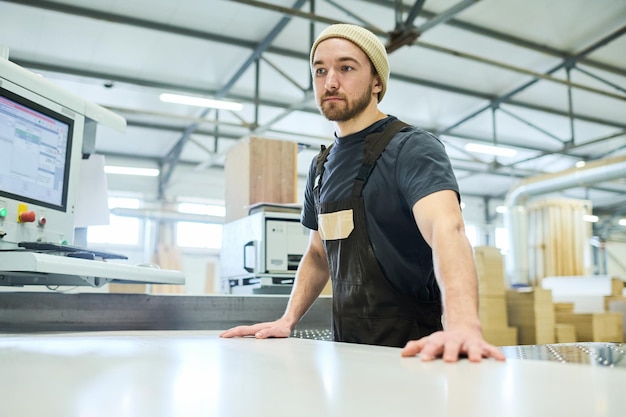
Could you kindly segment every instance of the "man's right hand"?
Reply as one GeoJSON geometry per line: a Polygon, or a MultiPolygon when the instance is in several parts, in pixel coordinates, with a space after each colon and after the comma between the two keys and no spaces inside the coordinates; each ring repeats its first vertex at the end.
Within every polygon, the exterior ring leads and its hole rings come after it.
{"type": "Polygon", "coordinates": [[[282,319],[271,322],[266,322],[248,326],[238,326],[222,332],[219,336],[223,338],[241,337],[252,336],[258,339],[264,339],[273,337],[276,338],[286,338],[290,336],[293,328],[282,319]]]}

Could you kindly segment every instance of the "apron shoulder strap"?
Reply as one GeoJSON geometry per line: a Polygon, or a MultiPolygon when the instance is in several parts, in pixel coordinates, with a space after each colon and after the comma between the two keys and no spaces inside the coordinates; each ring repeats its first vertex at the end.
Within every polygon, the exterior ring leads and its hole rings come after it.
{"type": "Polygon", "coordinates": [[[325,145],[321,145],[321,149],[316,158],[316,171],[315,176],[314,187],[317,187],[324,171],[324,165],[329,154],[333,144],[332,144],[327,147],[325,145]]]}
{"type": "Polygon", "coordinates": [[[355,179],[352,196],[360,196],[363,188],[375,166],[376,162],[394,136],[401,130],[409,125],[399,120],[395,120],[388,125],[382,132],[371,134],[366,137],[363,162],[355,179]]]}

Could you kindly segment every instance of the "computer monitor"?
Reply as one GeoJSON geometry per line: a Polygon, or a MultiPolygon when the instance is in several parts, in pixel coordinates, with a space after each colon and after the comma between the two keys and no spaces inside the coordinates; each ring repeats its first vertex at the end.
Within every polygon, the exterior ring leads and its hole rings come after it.
{"type": "Polygon", "coordinates": [[[69,177],[74,120],[50,109],[0,87],[0,196],[21,201],[63,212],[67,212],[69,177]]]}
{"type": "Polygon", "coordinates": [[[15,249],[20,242],[47,242],[59,244],[74,244],[76,202],[85,132],[87,110],[96,112],[100,110],[95,104],[91,109],[86,105],[86,101],[66,92],[50,81],[6,60],[0,58],[0,249],[15,249]]]}
{"type": "Polygon", "coordinates": [[[126,125],[125,118],[65,90],[54,83],[0,57],[0,286],[45,285],[88,285],[97,287],[113,281],[184,284],[184,276],[179,272],[101,261],[110,258],[112,254],[92,252],[73,246],[76,212],[81,174],[81,159],[95,150],[96,124],[104,124],[123,132],[126,125]]]}

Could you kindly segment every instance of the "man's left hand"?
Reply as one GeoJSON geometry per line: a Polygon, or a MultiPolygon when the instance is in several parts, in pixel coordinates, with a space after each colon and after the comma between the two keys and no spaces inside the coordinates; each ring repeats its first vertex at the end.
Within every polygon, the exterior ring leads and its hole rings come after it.
{"type": "Polygon", "coordinates": [[[451,330],[439,331],[418,340],[409,341],[406,346],[402,349],[401,356],[406,357],[419,355],[422,361],[430,361],[440,357],[446,362],[456,362],[460,356],[466,356],[472,362],[479,362],[484,358],[493,358],[500,361],[504,361],[505,357],[501,350],[490,344],[484,340],[479,332],[459,329],[460,330],[451,330]]]}

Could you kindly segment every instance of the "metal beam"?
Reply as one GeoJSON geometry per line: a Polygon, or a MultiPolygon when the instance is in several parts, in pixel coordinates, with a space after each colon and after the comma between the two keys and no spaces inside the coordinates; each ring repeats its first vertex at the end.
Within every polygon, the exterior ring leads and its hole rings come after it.
{"type": "Polygon", "coordinates": [[[329,4],[330,4],[352,18],[359,22],[364,26],[372,27],[376,26],[372,24],[373,23],[367,21],[361,17],[357,15],[348,9],[339,4],[339,3],[332,0],[324,0],[329,4]]]}
{"type": "MultiPolygon", "coordinates": [[[[488,65],[520,73],[549,81],[571,86],[598,94],[608,96],[620,100],[626,100],[626,97],[590,87],[580,84],[562,80],[551,76],[552,72],[543,74],[505,63],[470,54],[433,44],[423,42],[415,39],[419,36],[419,31],[415,29],[401,27],[389,32],[373,27],[368,27],[372,32],[381,37],[389,38],[389,42],[387,48],[390,53],[402,46],[411,43],[416,46],[425,48],[467,59],[476,61],[488,65]]],[[[238,3],[242,3],[260,8],[277,11],[286,14],[297,15],[301,17],[306,17],[319,21],[326,21],[326,23],[337,23],[337,21],[326,19],[319,16],[313,16],[309,13],[294,11],[290,9],[259,1],[251,0],[230,0],[238,3]]],[[[452,8],[444,13],[442,18],[448,21],[453,13],[457,13],[475,2],[467,0],[452,8]]],[[[578,56],[584,56],[589,53],[584,51],[578,56]]]]}
{"type": "MultiPolygon", "coordinates": [[[[445,132],[449,131],[468,121],[484,111],[494,106],[498,106],[507,101],[512,97],[538,82],[540,78],[534,78],[506,94],[491,101],[489,104],[474,112],[470,115],[449,126],[442,131],[445,132]]],[[[548,71],[546,74],[551,74],[567,66],[572,62],[575,62],[579,59],[612,41],[620,36],[626,31],[626,27],[623,27],[614,32],[575,55],[565,60],[548,71]]]]}
{"type": "MultiPolygon", "coordinates": [[[[535,81],[543,80],[590,92],[596,94],[606,96],[618,100],[626,100],[626,95],[618,94],[588,86],[583,84],[573,82],[569,80],[564,80],[551,76],[555,71],[564,67],[568,61],[564,61],[557,69],[552,70],[545,74],[530,70],[520,67],[486,58],[472,54],[458,51],[437,45],[421,41],[417,41],[414,45],[422,47],[431,50],[451,55],[495,67],[533,77],[535,81]]],[[[620,32],[626,32],[626,27],[624,27],[620,32]]]]}
{"type": "Polygon", "coordinates": [[[526,119],[498,106],[498,110],[504,113],[518,121],[532,128],[557,141],[562,145],[564,140],[535,124],[526,119]]]}
{"type": "MultiPolygon", "coordinates": [[[[221,87],[215,95],[216,98],[222,98],[235,84],[248,69],[261,55],[290,21],[292,17],[283,17],[258,46],[254,49],[252,53],[225,85],[221,87]]],[[[180,157],[181,152],[191,133],[197,128],[197,124],[192,124],[186,128],[179,140],[173,147],[164,160],[166,164],[165,168],[165,172],[160,175],[159,194],[162,197],[173,172],[176,163],[180,157]]],[[[293,8],[300,8],[308,0],[296,0],[293,8]]],[[[201,114],[201,118],[207,115],[210,110],[206,109],[201,114]]]]}
{"type": "Polygon", "coordinates": [[[455,16],[474,4],[480,0],[464,0],[459,3],[440,13],[432,17],[426,22],[418,27],[421,34],[437,25],[445,23],[451,19],[455,16]]]}
{"type": "Polygon", "coordinates": [[[404,27],[408,28],[409,27],[415,27],[414,22],[415,20],[422,10],[423,7],[426,0],[416,0],[408,13],[408,14],[404,23],[404,27]]]}
{"type": "Polygon", "coordinates": [[[575,66],[572,68],[588,76],[609,86],[615,89],[624,93],[626,93],[626,88],[624,88],[601,77],[579,67],[579,66],[575,66]]]}
{"type": "MultiPolygon", "coordinates": [[[[163,90],[186,92],[193,94],[214,96],[218,90],[210,89],[203,89],[192,86],[165,82],[156,80],[149,80],[117,74],[82,69],[19,58],[19,54],[13,54],[11,61],[23,67],[36,70],[53,72],[136,85],[163,90]]],[[[435,89],[487,100],[494,100],[496,96],[474,90],[458,87],[421,78],[406,76],[398,74],[391,74],[391,79],[435,89]]],[[[513,100],[508,100],[505,104],[514,106],[565,117],[569,116],[569,112],[540,105],[513,100]]],[[[619,128],[626,128],[626,121],[622,120],[618,121],[604,119],[582,114],[574,114],[574,118],[582,121],[619,128]]],[[[260,105],[281,108],[288,107],[293,103],[289,103],[267,99],[260,99],[260,105]]],[[[237,101],[254,102],[253,97],[230,93],[224,96],[237,101]]],[[[319,110],[313,108],[309,109],[304,108],[299,110],[319,115],[319,110]]],[[[308,54],[297,53],[297,57],[308,60],[308,54]]]]}
{"type": "MultiPolygon", "coordinates": [[[[253,49],[258,43],[235,38],[161,23],[87,8],[50,1],[42,0],[0,0],[0,2],[12,3],[90,18],[155,30],[161,32],[170,33],[233,45],[253,49]]],[[[524,39],[483,27],[454,19],[448,19],[445,24],[467,31],[496,39],[500,41],[565,59],[571,57],[569,53],[524,39]]],[[[341,22],[317,15],[257,1],[231,0],[307,19],[314,22],[330,24],[341,22]]],[[[626,69],[586,58],[580,58],[578,62],[585,65],[626,77],[626,69]]],[[[300,53],[281,48],[269,47],[267,51],[276,54],[294,57],[300,57],[300,53]]],[[[393,9],[395,2],[386,0],[361,0],[393,9]]],[[[421,13],[423,17],[431,19],[439,15],[423,9],[421,13]]]]}
{"type": "MultiPolygon", "coordinates": [[[[517,37],[509,34],[456,19],[451,19],[446,21],[446,25],[483,36],[495,39],[499,41],[549,55],[565,59],[569,58],[571,54],[565,51],[550,47],[542,43],[538,43],[522,38],[517,37]]],[[[614,66],[587,58],[582,58],[577,61],[585,65],[626,77],[626,68],[614,66]]],[[[390,8],[396,8],[396,0],[362,0],[362,1],[375,4],[379,6],[390,8]]],[[[422,17],[429,19],[437,16],[439,14],[423,9],[421,13],[422,17]]],[[[410,6],[404,5],[403,10],[408,10],[410,6]]]]}

